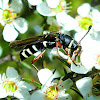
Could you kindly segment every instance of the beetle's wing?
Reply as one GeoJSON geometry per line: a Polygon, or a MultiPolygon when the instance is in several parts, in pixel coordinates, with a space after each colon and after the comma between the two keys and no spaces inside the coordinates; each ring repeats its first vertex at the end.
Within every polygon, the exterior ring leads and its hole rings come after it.
{"type": "Polygon", "coordinates": [[[17,40],[10,42],[10,47],[13,48],[23,47],[29,45],[35,44],[43,41],[45,37],[45,35],[40,35],[42,36],[38,36],[27,38],[28,39],[17,40]]]}
{"type": "Polygon", "coordinates": [[[56,32],[50,32],[50,35],[49,33],[47,34],[42,35],[38,36],[31,37],[26,39],[18,40],[17,40],[10,42],[10,47],[12,48],[25,47],[25,46],[34,44],[39,43],[45,41],[54,41],[56,36],[58,35],[54,33],[56,32]]]}

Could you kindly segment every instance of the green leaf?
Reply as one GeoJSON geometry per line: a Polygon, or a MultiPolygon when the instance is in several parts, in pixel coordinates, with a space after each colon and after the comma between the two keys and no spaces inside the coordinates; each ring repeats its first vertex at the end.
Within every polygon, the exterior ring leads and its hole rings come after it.
{"type": "Polygon", "coordinates": [[[39,88],[41,88],[42,85],[39,83],[33,80],[31,81],[39,88]]]}
{"type": "Polygon", "coordinates": [[[22,65],[29,69],[33,68],[25,62],[21,62],[22,65]]]}
{"type": "Polygon", "coordinates": [[[35,84],[33,85],[35,85],[39,88],[41,88],[42,85],[34,80],[26,79],[24,78],[21,80],[31,82],[35,84]]]}

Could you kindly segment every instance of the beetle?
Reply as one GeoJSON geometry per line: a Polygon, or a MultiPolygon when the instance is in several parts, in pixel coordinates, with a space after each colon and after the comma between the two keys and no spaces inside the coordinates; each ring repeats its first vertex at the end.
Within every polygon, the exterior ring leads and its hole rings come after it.
{"type": "Polygon", "coordinates": [[[59,55],[58,50],[58,48],[62,48],[67,54],[75,65],[75,62],[74,61],[78,55],[81,50],[81,46],[80,43],[83,38],[87,35],[90,30],[92,26],[90,25],[88,30],[87,32],[79,42],[78,42],[75,40],[70,36],[66,34],[61,34],[60,32],[56,31],[52,32],[42,35],[34,37],[32,37],[25,39],[12,41],[10,44],[10,47],[13,48],[24,47],[24,48],[20,53],[20,57],[22,62],[24,60],[33,54],[37,53],[39,50],[44,49],[41,53],[32,60],[32,63],[36,61],[43,55],[46,50],[47,49],[51,49],[55,47],[57,48],[57,52],[59,55]],[[72,59],[71,55],[72,56],[74,51],[78,52],[77,53],[73,61],[73,59],[72,59]]]}

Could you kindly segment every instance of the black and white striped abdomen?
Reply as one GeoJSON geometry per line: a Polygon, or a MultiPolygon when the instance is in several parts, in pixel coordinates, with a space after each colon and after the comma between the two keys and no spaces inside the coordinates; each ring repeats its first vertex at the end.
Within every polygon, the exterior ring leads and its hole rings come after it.
{"type": "Polygon", "coordinates": [[[41,43],[37,43],[39,44],[31,45],[27,45],[20,53],[20,57],[22,61],[24,60],[33,54],[34,54],[39,51],[39,50],[44,48],[43,44],[41,43]]]}
{"type": "Polygon", "coordinates": [[[32,45],[28,45],[20,52],[20,56],[21,60],[22,61],[26,59],[32,55],[38,52],[42,49],[50,48],[48,49],[50,49],[56,46],[55,42],[49,42],[46,41],[32,45]]]}

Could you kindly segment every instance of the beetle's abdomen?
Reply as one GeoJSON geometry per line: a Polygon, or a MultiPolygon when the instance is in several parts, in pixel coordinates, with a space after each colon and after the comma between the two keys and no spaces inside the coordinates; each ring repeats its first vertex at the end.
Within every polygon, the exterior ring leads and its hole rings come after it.
{"type": "Polygon", "coordinates": [[[43,49],[47,49],[45,48],[52,49],[54,47],[56,47],[56,43],[54,42],[43,41],[43,42],[32,45],[27,45],[20,53],[20,57],[22,62],[24,60],[32,55],[33,55],[38,52],[42,50],[43,49]]]}

